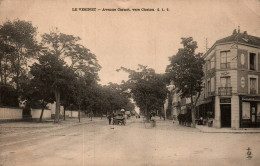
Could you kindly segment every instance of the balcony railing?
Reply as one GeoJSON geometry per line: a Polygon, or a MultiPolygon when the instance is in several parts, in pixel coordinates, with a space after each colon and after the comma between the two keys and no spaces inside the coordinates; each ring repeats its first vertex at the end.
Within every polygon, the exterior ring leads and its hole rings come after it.
{"type": "Polygon", "coordinates": [[[231,63],[229,62],[225,63],[221,63],[220,65],[221,69],[229,69],[231,65],[231,63]]]}
{"type": "Polygon", "coordinates": [[[231,96],[232,94],[232,87],[219,87],[218,90],[218,94],[221,96],[231,96]]]}
{"type": "Polygon", "coordinates": [[[250,64],[250,70],[256,70],[256,68],[254,64],[250,64]]]}
{"type": "Polygon", "coordinates": [[[256,94],[257,90],[256,92],[256,89],[250,89],[250,94],[256,94]]]}

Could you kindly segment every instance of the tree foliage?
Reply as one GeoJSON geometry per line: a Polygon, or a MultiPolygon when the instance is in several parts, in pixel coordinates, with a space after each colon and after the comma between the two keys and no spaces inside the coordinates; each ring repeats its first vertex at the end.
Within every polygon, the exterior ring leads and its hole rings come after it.
{"type": "MultiPolygon", "coordinates": [[[[84,97],[86,88],[92,84],[97,83],[98,77],[98,72],[101,68],[97,61],[96,56],[90,52],[90,50],[77,43],[81,39],[72,35],[68,35],[60,32],[56,29],[47,34],[46,33],[42,35],[42,44],[45,48],[43,51],[44,54],[48,53],[48,54],[56,56],[58,60],[63,60],[67,58],[71,61],[70,68],[76,75],[76,82],[74,85],[74,89],[72,86],[70,89],[75,96],[74,99],[65,97],[66,102],[71,101],[75,102],[73,103],[81,108],[82,102],[82,98],[84,97]]],[[[63,84],[56,80],[55,88],[54,93],[55,91],[56,109],[56,121],[58,121],[59,115],[60,109],[59,111],[60,105],[60,97],[62,92],[61,89],[63,84]]],[[[61,95],[64,96],[66,95],[61,95]]]]}
{"type": "Polygon", "coordinates": [[[37,32],[37,28],[33,26],[31,22],[24,21],[20,20],[16,20],[12,21],[7,20],[4,24],[0,26],[0,42],[1,40],[0,55],[1,53],[0,63],[5,65],[0,65],[1,67],[0,74],[1,72],[1,82],[6,84],[9,79],[13,82],[15,82],[17,91],[19,91],[20,84],[20,79],[26,75],[26,68],[28,59],[36,56],[38,49],[36,38],[37,32]]]}
{"type": "Polygon", "coordinates": [[[197,47],[197,42],[192,40],[194,39],[191,37],[188,38],[182,38],[181,44],[183,44],[183,48],[179,49],[176,55],[169,58],[170,63],[171,64],[167,66],[166,71],[169,80],[174,82],[175,87],[177,88],[177,92],[180,93],[181,97],[184,98],[188,97],[191,98],[192,117],[193,123],[194,125],[195,119],[195,107],[200,96],[201,91],[203,87],[202,86],[202,82],[204,74],[203,72],[203,68],[204,60],[201,53],[195,53],[195,51],[197,47]]]}
{"type": "Polygon", "coordinates": [[[164,75],[155,73],[154,69],[150,68],[146,67],[148,66],[139,65],[139,67],[137,71],[121,67],[121,71],[122,70],[128,73],[129,73],[129,79],[126,83],[125,81],[125,86],[129,88],[131,92],[133,98],[142,113],[148,117],[151,111],[155,110],[159,110],[162,109],[164,103],[166,98],[167,94],[168,91],[166,87],[166,83],[164,75]]]}
{"type": "Polygon", "coordinates": [[[75,75],[73,71],[68,67],[64,61],[60,59],[59,60],[57,56],[50,54],[45,54],[47,55],[43,55],[38,58],[39,63],[34,63],[31,67],[31,73],[33,77],[30,83],[31,89],[31,98],[35,101],[40,100],[42,104],[42,112],[48,103],[52,103],[54,100],[54,93],[58,86],[59,90],[59,91],[63,92],[67,91],[74,82],[75,78],[75,75]]]}

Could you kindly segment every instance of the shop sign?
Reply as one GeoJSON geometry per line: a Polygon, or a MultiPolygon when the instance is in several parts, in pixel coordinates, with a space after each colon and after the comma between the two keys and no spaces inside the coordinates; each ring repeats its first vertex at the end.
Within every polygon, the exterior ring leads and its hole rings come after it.
{"type": "Polygon", "coordinates": [[[242,97],[242,101],[259,101],[260,103],[260,97],[242,97]]]}
{"type": "Polygon", "coordinates": [[[231,103],[231,98],[220,98],[220,103],[231,103]]]}

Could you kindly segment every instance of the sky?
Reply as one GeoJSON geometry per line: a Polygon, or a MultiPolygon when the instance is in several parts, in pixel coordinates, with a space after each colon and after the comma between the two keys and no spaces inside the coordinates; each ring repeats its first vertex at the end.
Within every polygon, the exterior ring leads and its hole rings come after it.
{"type": "Polygon", "coordinates": [[[168,57],[175,55],[182,46],[180,43],[182,37],[191,37],[198,42],[198,47],[197,52],[205,52],[206,48],[206,38],[208,48],[212,46],[216,40],[229,36],[239,25],[241,32],[246,31],[251,35],[260,37],[260,0],[189,0],[85,0],[47,0],[43,1],[39,0],[0,0],[0,25],[4,23],[7,19],[12,20],[17,19],[31,21],[33,25],[38,27],[39,36],[44,33],[48,33],[53,27],[58,27],[59,31],[63,33],[79,36],[82,40],[81,42],[93,53],[97,56],[98,61],[102,68],[99,73],[100,83],[104,85],[110,82],[119,83],[123,80],[127,80],[128,75],[122,71],[120,72],[115,71],[122,66],[132,69],[137,69],[137,65],[140,64],[153,68],[158,73],[164,73],[167,65],[169,64],[168,57]],[[104,9],[125,9],[129,8],[131,11],[101,11],[104,9]],[[101,10],[93,11],[79,11],[80,8],[95,8],[101,10]],[[132,8],[141,9],[153,9],[156,11],[132,11],[132,8]],[[168,8],[169,11],[157,11],[158,8],[166,10],[168,8]],[[72,8],[77,8],[78,11],[72,11],[72,8]]]}

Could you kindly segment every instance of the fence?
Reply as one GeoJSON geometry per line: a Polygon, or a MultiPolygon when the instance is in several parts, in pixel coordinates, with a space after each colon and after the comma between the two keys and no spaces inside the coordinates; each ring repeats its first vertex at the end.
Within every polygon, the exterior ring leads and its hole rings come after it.
{"type": "MultiPolygon", "coordinates": [[[[7,120],[22,120],[23,118],[23,109],[21,108],[16,108],[4,107],[0,107],[0,120],[4,121],[7,120]]],[[[32,109],[31,111],[32,119],[39,119],[41,114],[41,109],[32,109]]],[[[46,119],[50,119],[51,117],[51,110],[47,109],[45,109],[44,112],[43,117],[41,118],[46,119]]]]}
{"type": "Polygon", "coordinates": [[[22,113],[22,109],[20,108],[12,108],[4,107],[0,107],[0,120],[19,120],[23,118],[22,113]]]}

